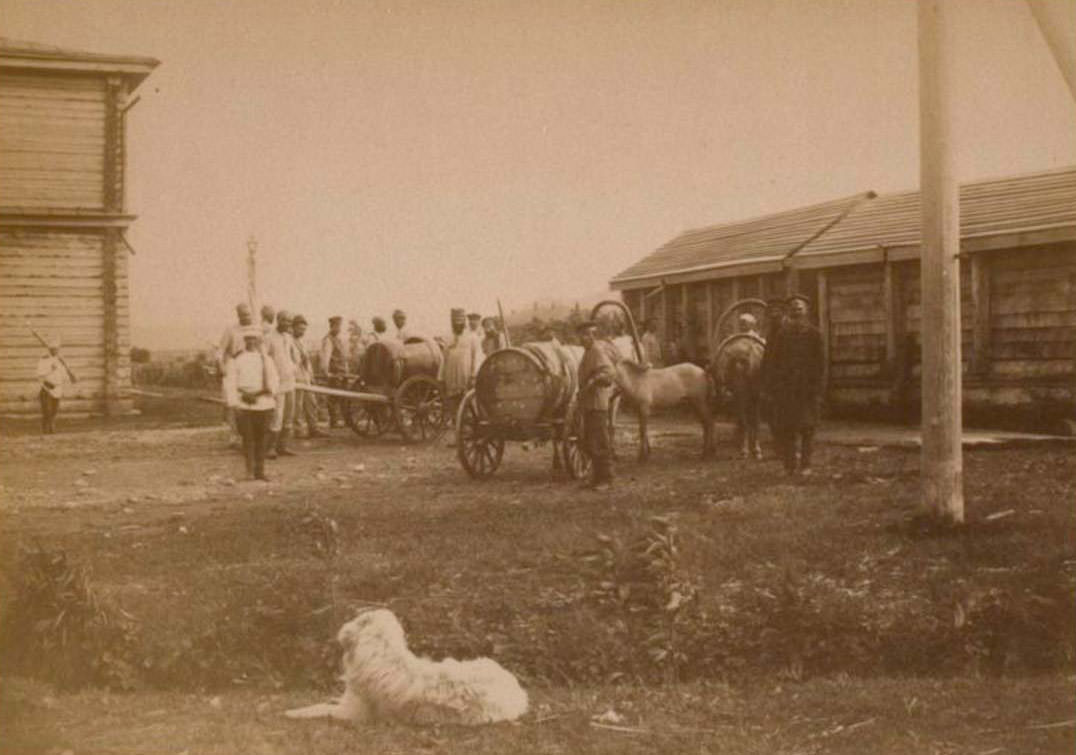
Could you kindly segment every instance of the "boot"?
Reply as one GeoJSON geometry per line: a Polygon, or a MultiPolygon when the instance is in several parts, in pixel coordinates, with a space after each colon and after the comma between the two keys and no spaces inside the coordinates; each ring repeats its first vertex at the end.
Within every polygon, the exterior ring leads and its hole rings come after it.
{"type": "Polygon", "coordinates": [[[289,431],[285,429],[279,433],[275,449],[280,456],[295,456],[296,453],[287,448],[287,439],[289,435],[289,431]]]}
{"type": "Polygon", "coordinates": [[[277,440],[278,434],[277,432],[269,431],[266,436],[265,445],[266,449],[265,454],[266,459],[277,459],[277,440]]]}

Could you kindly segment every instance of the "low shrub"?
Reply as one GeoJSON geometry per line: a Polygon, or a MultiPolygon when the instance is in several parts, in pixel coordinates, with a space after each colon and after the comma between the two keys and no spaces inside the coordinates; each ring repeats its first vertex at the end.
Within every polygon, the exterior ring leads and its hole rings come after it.
{"type": "Polygon", "coordinates": [[[138,683],[138,643],[137,626],[133,618],[98,596],[87,569],[70,561],[64,551],[35,548],[21,551],[14,576],[13,597],[5,612],[0,633],[0,651],[5,668],[38,676],[64,689],[75,689],[90,685],[129,690],[138,683]]]}

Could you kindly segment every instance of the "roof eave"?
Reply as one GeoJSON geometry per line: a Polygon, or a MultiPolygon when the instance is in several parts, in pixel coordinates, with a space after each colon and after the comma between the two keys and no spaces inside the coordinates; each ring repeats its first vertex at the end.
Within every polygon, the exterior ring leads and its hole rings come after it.
{"type": "Polygon", "coordinates": [[[136,56],[112,56],[88,54],[63,55],[56,53],[29,51],[14,51],[6,50],[0,53],[0,67],[10,69],[39,70],[56,72],[79,73],[116,74],[126,77],[130,82],[133,90],[161,63],[158,59],[136,56]]]}

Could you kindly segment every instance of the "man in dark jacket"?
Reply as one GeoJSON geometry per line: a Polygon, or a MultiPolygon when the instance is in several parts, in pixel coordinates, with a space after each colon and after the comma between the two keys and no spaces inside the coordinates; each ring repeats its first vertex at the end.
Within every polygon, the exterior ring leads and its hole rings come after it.
{"type": "Polygon", "coordinates": [[[821,332],[807,321],[809,299],[797,294],[788,300],[787,315],[778,331],[767,342],[765,386],[771,401],[775,440],[787,472],[810,474],[813,438],[819,414],[823,388],[824,354],[821,332]]]}
{"type": "Polygon", "coordinates": [[[586,451],[592,462],[592,473],[588,486],[596,490],[607,490],[612,480],[611,460],[612,450],[608,420],[609,403],[612,397],[615,375],[615,369],[603,342],[598,339],[596,321],[586,321],[578,326],[579,336],[585,351],[578,368],[579,394],[579,410],[583,412],[583,435],[586,451]]]}

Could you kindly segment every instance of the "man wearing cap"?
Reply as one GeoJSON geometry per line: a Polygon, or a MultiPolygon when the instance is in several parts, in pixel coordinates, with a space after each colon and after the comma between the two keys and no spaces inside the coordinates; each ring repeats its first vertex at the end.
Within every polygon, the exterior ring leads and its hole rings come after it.
{"type": "Polygon", "coordinates": [[[302,386],[314,384],[314,373],[313,364],[303,340],[308,324],[306,318],[301,314],[296,314],[292,320],[292,334],[297,348],[298,360],[298,366],[296,370],[296,382],[297,386],[295,422],[296,434],[303,421],[307,426],[307,433],[306,437],[311,438],[324,436],[318,428],[318,408],[315,394],[302,390],[302,386]]]}
{"type": "Polygon", "coordinates": [[[242,441],[247,474],[250,479],[267,480],[264,470],[265,448],[268,427],[276,404],[275,396],[279,391],[279,381],[273,359],[269,358],[260,347],[262,337],[260,327],[251,325],[243,330],[245,350],[228,362],[224,378],[224,388],[228,405],[234,409],[242,441]]]}
{"type": "Polygon", "coordinates": [[[468,332],[481,342],[483,335],[481,324],[482,317],[480,313],[472,312],[467,315],[467,324],[468,332]]]}
{"type": "Polygon", "coordinates": [[[279,389],[267,441],[266,458],[275,459],[277,455],[290,456],[295,454],[287,446],[288,437],[292,434],[295,423],[296,407],[296,373],[301,359],[298,347],[292,335],[292,315],[284,309],[277,313],[277,328],[269,337],[266,350],[269,357],[273,360],[279,378],[279,389]]]}
{"type": "Polygon", "coordinates": [[[396,328],[396,338],[402,342],[406,342],[412,335],[410,331],[406,326],[406,322],[407,318],[405,313],[401,309],[397,309],[392,313],[392,318],[396,328]]]}
{"type": "MultiPolygon", "coordinates": [[[[245,347],[243,336],[244,329],[252,325],[253,320],[250,305],[241,302],[235,307],[238,323],[228,327],[224,332],[221,338],[218,351],[218,366],[219,374],[223,377],[227,362],[243,351],[245,347]]],[[[233,409],[227,404],[225,395],[226,410],[226,421],[235,434],[231,440],[234,448],[237,443],[238,430],[233,409]]]]}
{"type": "MultiPolygon", "coordinates": [[[[748,347],[741,341],[741,345],[732,349],[748,348],[748,351],[739,351],[733,359],[740,366],[732,374],[730,386],[735,405],[735,422],[734,445],[740,447],[743,458],[753,457],[757,459],[762,459],[762,452],[758,440],[761,415],[762,388],[761,379],[761,366],[759,375],[752,375],[750,367],[750,355],[756,347],[748,347]]],[[[763,343],[762,355],[765,359],[765,341],[758,332],[757,320],[752,314],[745,312],[737,317],[737,334],[753,336],[763,343]]]]}
{"type": "Polygon", "coordinates": [[[260,313],[261,317],[261,327],[263,339],[263,347],[268,338],[275,329],[274,325],[275,319],[275,309],[270,305],[266,304],[261,307],[260,313]]]}
{"type": "MultiPolygon", "coordinates": [[[[348,343],[341,333],[342,316],[331,316],[329,320],[329,333],[323,338],[320,353],[320,367],[328,379],[328,386],[335,388],[347,388],[348,354],[348,343]]],[[[327,399],[330,418],[330,428],[342,427],[343,403],[343,398],[332,396],[327,399]]]]}
{"type": "Polygon", "coordinates": [[[767,341],[768,372],[766,386],[772,405],[775,440],[787,473],[810,475],[814,432],[818,419],[823,388],[824,356],[821,332],[807,321],[809,300],[805,296],[797,295],[787,300],[787,317],[772,340],[767,341]]]}
{"type": "Polygon", "coordinates": [[[356,320],[348,320],[348,339],[349,353],[348,370],[351,375],[360,375],[362,372],[362,364],[366,349],[367,341],[364,337],[361,327],[356,320]]]}
{"type": "Polygon", "coordinates": [[[383,340],[388,337],[387,330],[387,326],[385,321],[381,316],[376,316],[371,319],[372,331],[369,335],[369,342],[374,342],[383,340]]]}
{"type": "Polygon", "coordinates": [[[36,369],[36,375],[40,384],[39,398],[42,414],[42,434],[55,434],[55,420],[59,410],[60,401],[63,395],[63,390],[68,378],[67,368],[59,355],[61,344],[59,337],[55,337],[48,341],[48,353],[39,359],[36,369]]]}
{"type": "Polygon", "coordinates": [[[479,341],[467,332],[464,310],[459,308],[452,308],[450,314],[450,320],[452,331],[452,338],[445,344],[445,351],[438,378],[444,387],[444,393],[447,402],[446,406],[450,411],[450,416],[454,416],[455,410],[464,393],[472,387],[482,359],[479,341]]]}
{"type": "Polygon", "coordinates": [[[596,490],[608,489],[612,481],[611,464],[612,452],[608,421],[608,407],[612,396],[615,376],[615,370],[608,353],[598,337],[598,327],[595,321],[586,321],[577,326],[580,339],[585,350],[578,369],[579,395],[579,409],[583,414],[583,439],[586,452],[591,460],[591,478],[587,485],[596,490]]]}

